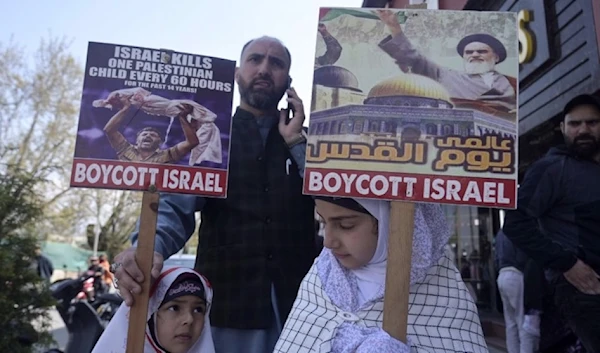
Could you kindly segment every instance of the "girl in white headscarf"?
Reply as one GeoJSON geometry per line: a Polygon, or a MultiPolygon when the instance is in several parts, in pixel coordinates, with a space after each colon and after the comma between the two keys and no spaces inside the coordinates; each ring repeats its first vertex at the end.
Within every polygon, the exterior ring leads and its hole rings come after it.
{"type": "MultiPolygon", "coordinates": [[[[212,299],[212,289],[209,283],[203,276],[191,269],[187,268],[175,267],[164,269],[151,289],[145,337],[144,353],[215,353],[211,332],[209,316],[212,299]]],[[[126,349],[130,308],[123,303],[105,330],[91,353],[125,353],[126,349]]]]}
{"type": "Polygon", "coordinates": [[[317,211],[325,223],[324,248],[302,283],[296,300],[278,341],[274,353],[292,352],[297,353],[319,352],[350,353],[419,353],[464,352],[473,353],[488,352],[482,331],[476,307],[457,269],[444,250],[450,235],[441,206],[432,204],[416,204],[411,267],[408,327],[408,342],[404,343],[389,336],[382,328],[389,225],[390,203],[386,201],[339,198],[316,198],[317,211]]]}

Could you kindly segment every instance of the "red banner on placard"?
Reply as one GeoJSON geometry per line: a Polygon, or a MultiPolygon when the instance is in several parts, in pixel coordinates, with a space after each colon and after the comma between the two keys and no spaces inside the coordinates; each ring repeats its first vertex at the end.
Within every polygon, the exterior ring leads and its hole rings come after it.
{"type": "Polygon", "coordinates": [[[181,166],[165,164],[155,164],[124,162],[109,160],[75,159],[73,165],[71,177],[71,186],[108,189],[146,191],[152,185],[156,186],[157,191],[187,194],[204,195],[215,197],[226,197],[227,183],[227,170],[181,166]]]}
{"type": "Polygon", "coordinates": [[[305,173],[304,184],[304,189],[308,194],[315,195],[345,197],[372,198],[418,202],[423,202],[470,205],[485,207],[512,208],[516,207],[516,181],[509,179],[478,178],[444,175],[404,174],[379,172],[308,168],[305,173]]]}

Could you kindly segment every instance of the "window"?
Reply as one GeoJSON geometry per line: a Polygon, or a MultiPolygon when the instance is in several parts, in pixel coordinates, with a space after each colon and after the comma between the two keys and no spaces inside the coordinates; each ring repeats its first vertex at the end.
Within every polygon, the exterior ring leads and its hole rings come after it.
{"type": "Polygon", "coordinates": [[[354,124],[353,133],[358,134],[362,133],[363,127],[363,122],[362,120],[358,120],[354,122],[354,124]]]}
{"type": "Polygon", "coordinates": [[[436,124],[430,123],[426,125],[426,132],[428,135],[437,136],[438,134],[438,129],[436,124]]]}
{"type": "Polygon", "coordinates": [[[445,136],[452,135],[454,133],[454,129],[452,125],[446,124],[443,127],[443,135],[445,136]]]}

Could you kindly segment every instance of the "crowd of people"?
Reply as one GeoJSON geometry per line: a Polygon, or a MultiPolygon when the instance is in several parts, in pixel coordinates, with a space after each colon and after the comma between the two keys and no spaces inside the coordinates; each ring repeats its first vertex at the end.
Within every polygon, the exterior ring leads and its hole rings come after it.
{"type": "MultiPolygon", "coordinates": [[[[99,256],[93,255],[88,258],[88,265],[86,272],[92,274],[94,292],[99,294],[102,293],[106,293],[112,290],[114,284],[113,282],[114,276],[110,269],[110,264],[106,254],[100,254],[99,256]]],[[[32,260],[31,267],[43,281],[49,284],[53,281],[54,271],[54,265],[49,257],[43,254],[42,246],[38,244],[35,248],[35,255],[32,260]]]]}

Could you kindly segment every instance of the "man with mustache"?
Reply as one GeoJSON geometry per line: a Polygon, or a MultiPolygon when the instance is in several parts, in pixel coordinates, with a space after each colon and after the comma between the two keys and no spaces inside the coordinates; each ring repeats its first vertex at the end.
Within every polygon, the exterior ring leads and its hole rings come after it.
{"type": "Polygon", "coordinates": [[[521,249],[546,270],[546,276],[553,287],[555,303],[571,328],[589,352],[600,352],[600,256],[600,101],[593,95],[580,95],[568,102],[564,109],[564,118],[560,125],[566,145],[552,148],[546,156],[530,166],[519,188],[517,209],[507,213],[503,229],[505,234],[521,249]]]}
{"type": "Polygon", "coordinates": [[[129,99],[121,99],[122,108],[106,123],[104,131],[119,160],[126,161],[154,163],[164,163],[175,164],[182,158],[188,154],[193,148],[199,144],[198,138],[192,125],[187,121],[187,117],[192,111],[192,106],[183,103],[179,108],[182,112],[177,116],[180,122],[186,139],[174,146],[167,149],[160,149],[163,139],[160,133],[156,128],[150,127],[145,127],[137,132],[135,145],[130,143],[118,129],[123,123],[131,106],[129,99]]]}
{"type": "Polygon", "coordinates": [[[504,61],[507,56],[506,47],[496,38],[487,34],[471,34],[461,39],[456,48],[459,55],[463,58],[464,72],[459,71],[440,66],[421,54],[413,46],[402,30],[395,12],[388,10],[376,10],[377,14],[391,32],[391,36],[386,37],[379,45],[381,49],[391,56],[405,72],[409,67],[411,72],[429,77],[441,83],[446,89],[452,98],[456,98],[482,101],[493,104],[508,112],[513,111],[516,107],[516,92],[508,78],[495,70],[496,65],[504,61]]]}
{"type": "MultiPolygon", "coordinates": [[[[234,74],[239,87],[240,104],[233,117],[227,199],[214,199],[186,195],[164,194],[160,200],[152,275],[154,279],[161,271],[163,260],[182,249],[195,230],[195,212],[201,211],[198,248],[195,268],[205,275],[213,286],[215,295],[210,318],[216,353],[259,353],[272,352],[283,325],[291,309],[301,282],[317,255],[314,237],[314,203],[312,197],[302,195],[306,141],[302,124],[305,118],[303,103],[290,83],[291,54],[279,40],[269,37],[262,37],[250,41],[243,47],[239,66],[234,74]],[[293,112],[291,120],[287,109],[279,111],[278,104],[285,94],[293,112]]],[[[142,275],[134,259],[137,230],[132,237],[134,246],[115,257],[113,268],[121,294],[128,305],[133,303],[131,292],[140,294],[142,275]]]]}

